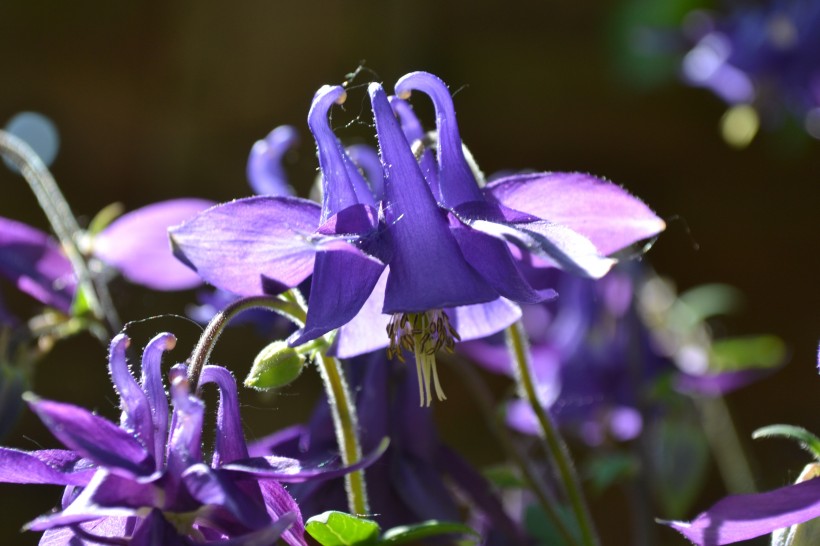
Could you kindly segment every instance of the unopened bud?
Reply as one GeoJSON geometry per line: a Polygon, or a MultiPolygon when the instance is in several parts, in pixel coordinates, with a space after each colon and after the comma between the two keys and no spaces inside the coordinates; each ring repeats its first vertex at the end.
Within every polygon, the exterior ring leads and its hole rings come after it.
{"type": "Polygon", "coordinates": [[[279,388],[291,383],[301,374],[305,361],[305,357],[292,348],[284,341],[275,341],[264,348],[256,357],[250,372],[244,382],[245,386],[260,390],[279,388]]]}

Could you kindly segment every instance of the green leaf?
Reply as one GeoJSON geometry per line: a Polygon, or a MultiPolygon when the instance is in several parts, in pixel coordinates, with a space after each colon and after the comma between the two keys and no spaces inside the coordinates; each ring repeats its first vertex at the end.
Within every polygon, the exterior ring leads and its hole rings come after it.
{"type": "Polygon", "coordinates": [[[90,305],[90,301],[87,294],[87,290],[86,286],[78,283],[71,309],[71,315],[75,317],[90,317],[94,315],[90,305]]]}
{"type": "Polygon", "coordinates": [[[594,456],[587,460],[584,466],[584,475],[590,480],[593,491],[598,495],[614,484],[625,480],[635,475],[639,470],[639,463],[633,455],[626,452],[614,451],[594,456]]]}
{"type": "Polygon", "coordinates": [[[713,342],[710,352],[710,365],[711,371],[729,371],[756,368],[771,368],[779,365],[784,361],[786,352],[785,343],[775,335],[758,335],[727,338],[713,342]]]}
{"type": "Polygon", "coordinates": [[[741,292],[731,285],[716,283],[711,283],[694,287],[686,291],[679,296],[679,301],[689,307],[690,311],[693,312],[698,322],[719,315],[725,315],[737,311],[741,306],[743,299],[741,292]]]}
{"type": "Polygon", "coordinates": [[[296,379],[301,374],[305,361],[305,357],[292,348],[284,341],[275,341],[264,348],[255,358],[251,369],[243,384],[247,387],[263,390],[283,387],[296,379]]]}
{"type": "Polygon", "coordinates": [[[496,486],[503,489],[515,488],[518,489],[527,487],[527,482],[522,479],[516,470],[508,465],[501,464],[482,469],[482,473],[486,479],[496,486]]]}
{"type": "Polygon", "coordinates": [[[311,536],[323,546],[347,546],[375,544],[380,529],[376,522],[338,511],[328,511],[310,518],[306,523],[305,529],[311,536]]]}
{"type": "Polygon", "coordinates": [[[435,520],[429,520],[417,524],[395,527],[386,531],[378,542],[379,545],[384,544],[395,545],[418,541],[428,537],[446,534],[472,535],[477,539],[481,536],[470,527],[460,523],[450,522],[443,522],[435,520]]]}
{"type": "Polygon", "coordinates": [[[794,440],[805,450],[809,452],[816,460],[820,461],[820,438],[805,429],[801,427],[789,425],[777,424],[763,427],[754,431],[751,438],[755,439],[777,437],[781,437],[794,440]]]}
{"type": "Polygon", "coordinates": [[[116,202],[108,205],[98,212],[91,221],[87,230],[87,233],[92,236],[99,234],[104,229],[109,225],[124,212],[124,207],[122,203],[116,202]]]}

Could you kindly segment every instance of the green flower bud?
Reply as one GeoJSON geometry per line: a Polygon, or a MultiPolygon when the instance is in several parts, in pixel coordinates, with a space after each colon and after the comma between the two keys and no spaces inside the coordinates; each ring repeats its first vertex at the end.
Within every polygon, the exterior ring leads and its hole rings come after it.
{"type": "Polygon", "coordinates": [[[250,372],[244,382],[244,386],[260,390],[265,390],[283,387],[293,381],[300,375],[306,360],[305,356],[300,354],[294,349],[288,346],[285,341],[275,341],[264,348],[255,358],[250,372]]]}

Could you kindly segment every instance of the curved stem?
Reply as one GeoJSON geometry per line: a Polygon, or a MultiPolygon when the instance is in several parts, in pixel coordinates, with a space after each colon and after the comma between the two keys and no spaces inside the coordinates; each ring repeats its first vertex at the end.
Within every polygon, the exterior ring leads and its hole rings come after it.
{"type": "Polygon", "coordinates": [[[199,379],[202,369],[207,363],[215,345],[228,323],[239,314],[247,310],[255,308],[264,308],[283,315],[303,327],[306,314],[304,309],[294,303],[278,297],[270,296],[254,296],[240,299],[228,305],[213,317],[202,334],[189,360],[188,369],[188,376],[190,384],[195,385],[199,393],[199,379]]]}
{"type": "Polygon", "coordinates": [[[96,318],[106,323],[112,335],[121,328],[118,316],[106,284],[102,279],[96,278],[90,272],[85,259],[77,244],[77,239],[81,231],[71,210],[50,172],[36,153],[24,141],[5,131],[0,130],[0,152],[18,168],[32,190],[59,240],[78,278],[78,287],[87,298],[89,307],[96,318]]]}
{"type": "Polygon", "coordinates": [[[556,508],[558,503],[550,489],[537,478],[536,472],[527,456],[513,440],[494,408],[493,398],[487,386],[472,367],[459,359],[453,359],[449,362],[455,366],[477,403],[490,430],[504,451],[517,467],[547,516],[569,546],[577,546],[577,540],[556,508]]]}
{"type": "MultiPolygon", "coordinates": [[[[361,460],[362,455],[357,433],[358,425],[355,405],[339,361],[321,352],[316,356],[330,406],[339,447],[341,452],[343,464],[349,466],[361,460]]],[[[369,511],[368,501],[363,470],[358,470],[345,475],[345,483],[349,508],[352,513],[358,515],[367,515],[369,511]]]]}
{"type": "Polygon", "coordinates": [[[520,321],[507,328],[506,335],[509,349],[516,373],[516,380],[521,394],[531,405],[541,428],[547,451],[551,456],[577,521],[582,537],[582,543],[586,546],[596,546],[600,544],[581,488],[580,481],[574,469],[568,449],[547,412],[540,403],[535,386],[529,349],[520,321]]]}

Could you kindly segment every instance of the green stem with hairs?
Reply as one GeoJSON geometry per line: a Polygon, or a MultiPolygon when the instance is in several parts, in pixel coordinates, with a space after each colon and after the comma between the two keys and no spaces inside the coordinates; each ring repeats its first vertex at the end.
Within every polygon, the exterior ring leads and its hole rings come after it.
{"type": "Polygon", "coordinates": [[[78,238],[82,232],[68,204],[47,167],[27,143],[6,131],[0,130],[0,152],[15,165],[28,183],[50,223],[78,279],[78,287],[87,299],[88,305],[95,317],[106,324],[109,329],[108,337],[119,330],[121,325],[106,284],[103,280],[92,275],[89,269],[85,258],[78,245],[78,238]]]}
{"type": "Polygon", "coordinates": [[[546,450],[550,454],[580,529],[584,546],[596,546],[600,545],[582,490],[579,479],[573,466],[569,451],[548,413],[541,404],[536,391],[529,349],[523,327],[520,321],[507,328],[506,334],[509,351],[514,365],[516,380],[522,397],[528,401],[534,412],[542,432],[546,450]]]}

